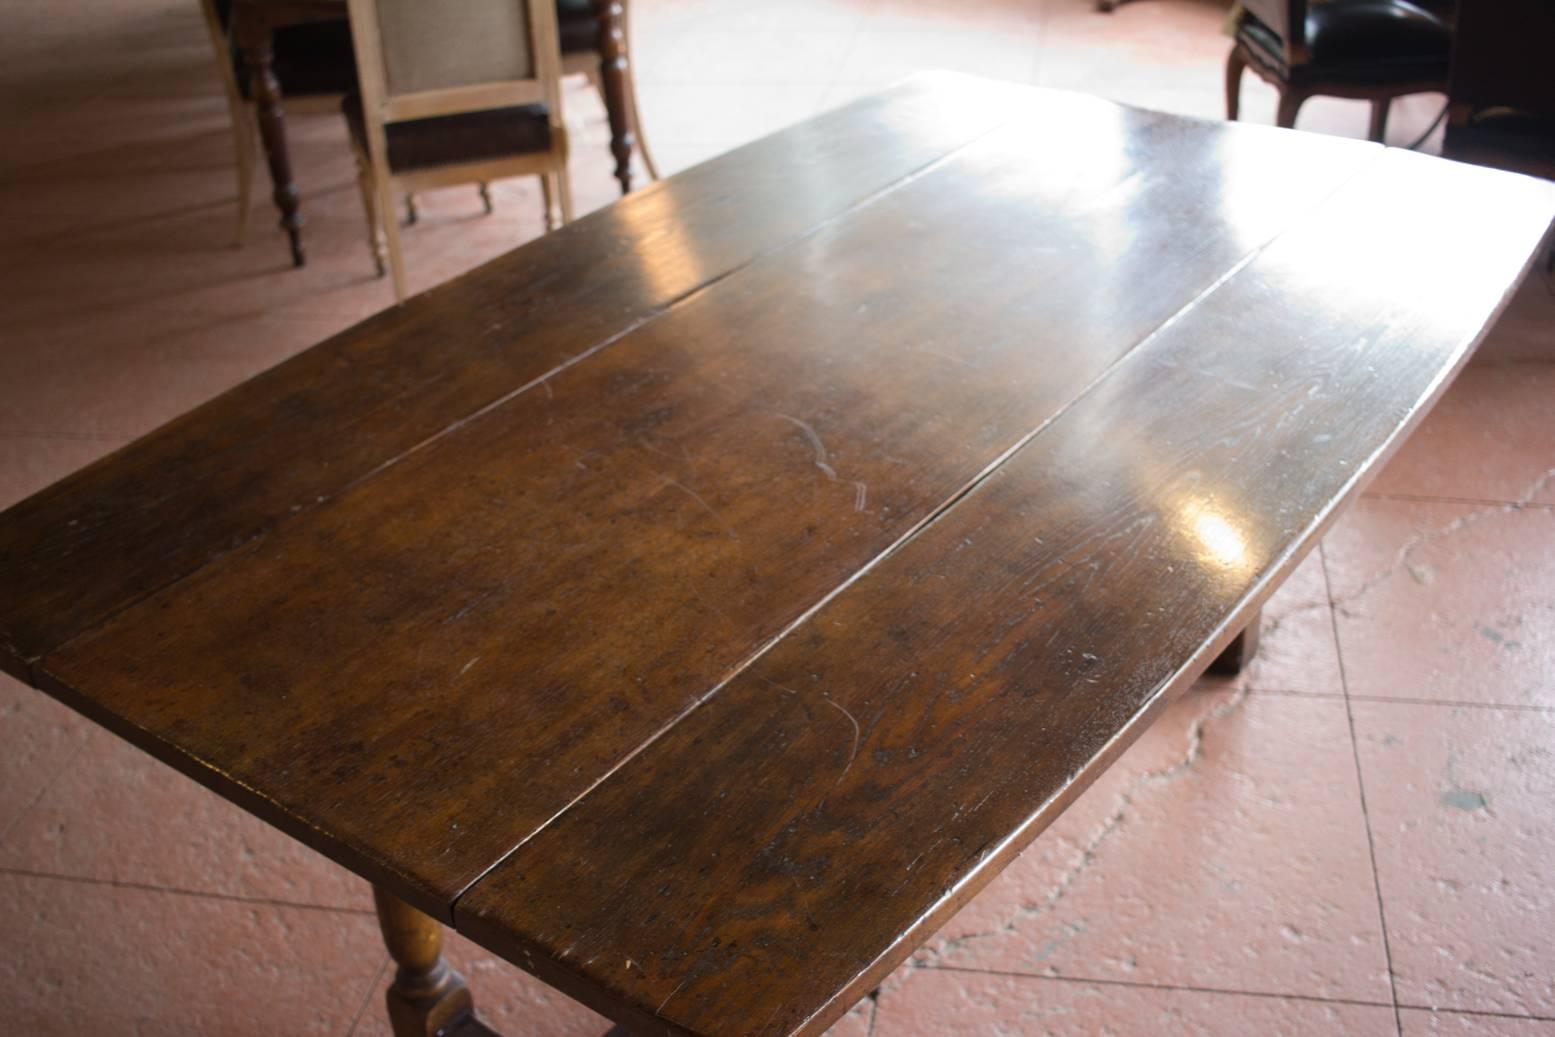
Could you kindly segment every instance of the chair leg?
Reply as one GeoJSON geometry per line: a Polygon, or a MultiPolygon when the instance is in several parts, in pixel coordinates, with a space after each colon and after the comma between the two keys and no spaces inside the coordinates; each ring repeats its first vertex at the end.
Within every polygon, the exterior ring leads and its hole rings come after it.
{"type": "Polygon", "coordinates": [[[247,105],[233,111],[234,148],[237,165],[238,193],[238,209],[234,237],[234,245],[241,246],[245,243],[252,206],[252,192],[255,168],[258,160],[257,135],[257,125],[247,105]]]}
{"type": "Polygon", "coordinates": [[[378,202],[379,193],[374,181],[370,159],[358,148],[353,145],[353,153],[357,166],[359,187],[368,229],[368,242],[375,266],[377,276],[381,278],[387,274],[383,224],[378,202]]]}
{"type": "Polygon", "coordinates": [[[491,215],[494,211],[494,206],[490,190],[489,183],[483,181],[478,184],[479,194],[483,204],[485,215],[491,215]]]}
{"type": "Polygon", "coordinates": [[[1305,96],[1295,91],[1282,90],[1279,97],[1276,122],[1277,127],[1294,128],[1299,110],[1305,100],[1305,96]]]}
{"type": "Polygon", "coordinates": [[[1239,116],[1241,83],[1246,63],[1238,47],[1233,47],[1227,58],[1225,73],[1225,92],[1227,119],[1235,122],[1239,116]]]}
{"type": "Polygon", "coordinates": [[[638,105],[638,98],[635,80],[629,66],[626,87],[626,96],[629,120],[635,138],[637,150],[649,177],[654,180],[660,179],[660,174],[650,151],[644,131],[638,105]]]}
{"type": "Polygon", "coordinates": [[[563,167],[551,175],[555,177],[557,195],[560,209],[560,222],[564,225],[573,221],[574,217],[573,201],[569,175],[567,167],[563,167]]]}
{"type": "Polygon", "coordinates": [[[392,186],[386,180],[377,184],[378,198],[378,210],[384,217],[381,221],[387,246],[390,271],[397,302],[404,302],[408,295],[400,230],[397,220],[391,217],[395,210],[392,186]]]}
{"type": "Polygon", "coordinates": [[[416,224],[419,219],[419,213],[416,204],[414,193],[407,193],[405,199],[405,208],[406,214],[404,222],[404,226],[411,226],[416,224]]]}
{"type": "Polygon", "coordinates": [[[1371,101],[1370,118],[1368,133],[1368,140],[1379,143],[1384,142],[1386,127],[1390,104],[1390,99],[1383,98],[1371,101]]]}
{"type": "Polygon", "coordinates": [[[555,202],[551,174],[545,172],[539,176],[545,227],[548,232],[557,229],[559,221],[555,208],[555,202]]]}

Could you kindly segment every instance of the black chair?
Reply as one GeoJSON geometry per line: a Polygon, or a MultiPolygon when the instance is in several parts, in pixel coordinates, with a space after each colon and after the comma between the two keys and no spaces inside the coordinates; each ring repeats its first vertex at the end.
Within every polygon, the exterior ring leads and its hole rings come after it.
{"type": "Polygon", "coordinates": [[[1370,140],[1383,140],[1390,101],[1395,97],[1424,92],[1446,92],[1452,41],[1451,12],[1438,2],[1431,9],[1409,0],[1338,0],[1310,4],[1305,0],[1244,0],[1226,70],[1227,116],[1234,121],[1238,116],[1242,73],[1248,67],[1279,90],[1277,126],[1293,127],[1301,105],[1309,96],[1322,95],[1371,100],[1370,140]]]}

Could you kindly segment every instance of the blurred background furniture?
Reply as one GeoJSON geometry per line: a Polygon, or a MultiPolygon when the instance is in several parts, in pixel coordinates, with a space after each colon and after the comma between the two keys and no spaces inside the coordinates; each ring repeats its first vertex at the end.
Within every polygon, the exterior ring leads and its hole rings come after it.
{"type": "Polygon", "coordinates": [[[1549,69],[1555,57],[1555,4],[1547,0],[1476,0],[1464,4],[1459,14],[1449,85],[1449,116],[1443,150],[1447,157],[1555,178],[1555,77],[1549,69]]]}
{"type": "Polygon", "coordinates": [[[1293,127],[1301,105],[1309,96],[1324,95],[1371,101],[1370,140],[1383,140],[1390,101],[1395,97],[1424,92],[1446,91],[1452,42],[1451,16],[1405,0],[1339,0],[1310,4],[1305,0],[1244,0],[1235,22],[1235,42],[1226,64],[1226,99],[1228,119],[1239,117],[1241,76],[1248,67],[1279,90],[1277,126],[1293,127]]]}
{"type": "MultiPolygon", "coordinates": [[[[241,208],[251,193],[254,130],[240,128],[255,123],[272,179],[274,198],[296,267],[306,263],[301,231],[305,222],[288,154],[283,98],[324,93],[337,98],[357,88],[346,0],[202,0],[207,6],[207,25],[216,48],[230,47],[234,57],[222,76],[233,109],[241,208]]],[[[611,149],[623,194],[632,186],[631,158],[638,151],[651,178],[658,172],[643,144],[629,55],[627,6],[623,0],[556,0],[556,24],[564,56],[562,74],[585,74],[601,92],[611,129],[611,149]]]]}
{"type": "Polygon", "coordinates": [[[611,150],[616,162],[615,174],[625,195],[631,188],[631,158],[635,148],[651,180],[659,176],[641,128],[635,84],[628,57],[630,50],[629,9],[624,0],[556,0],[564,75],[585,75],[599,92],[604,102],[611,129],[611,150]]]}
{"type": "MultiPolygon", "coordinates": [[[[348,18],[343,4],[336,2],[323,7],[311,3],[298,7],[276,5],[269,19],[270,71],[276,81],[276,89],[292,99],[311,99],[331,107],[356,86],[356,69],[348,18]]],[[[251,64],[244,58],[233,36],[233,0],[201,0],[202,15],[216,56],[217,67],[232,124],[238,188],[238,214],[234,242],[241,244],[245,239],[252,202],[253,171],[259,157],[259,124],[251,64]]],[[[280,141],[282,161],[286,161],[284,135],[280,141]]]]}
{"type": "Polygon", "coordinates": [[[348,0],[354,37],[360,89],[342,102],[357,162],[372,251],[381,275],[385,248],[397,300],[407,296],[403,256],[394,203],[396,193],[524,175],[540,176],[548,228],[571,219],[573,206],[566,171],[568,140],[562,116],[561,61],[556,12],[551,0],[348,0]]]}

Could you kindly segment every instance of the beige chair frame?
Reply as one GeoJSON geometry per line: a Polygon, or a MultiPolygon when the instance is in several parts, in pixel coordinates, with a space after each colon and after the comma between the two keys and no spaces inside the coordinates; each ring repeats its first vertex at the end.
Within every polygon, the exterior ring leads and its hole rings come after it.
{"type": "Polygon", "coordinates": [[[253,106],[243,98],[233,67],[230,35],[221,25],[213,0],[199,0],[206,27],[215,54],[218,74],[226,98],[233,135],[238,188],[238,212],[233,245],[242,245],[246,238],[248,223],[252,207],[252,191],[254,175],[260,152],[257,120],[253,106]]]}
{"type": "Polygon", "coordinates": [[[568,142],[562,107],[560,46],[554,4],[548,0],[526,0],[533,65],[533,77],[400,94],[389,93],[376,0],[348,0],[367,141],[367,155],[357,149],[357,161],[374,256],[381,258],[385,243],[396,297],[402,303],[407,296],[403,254],[394,203],[395,192],[409,193],[456,184],[480,183],[511,176],[534,175],[540,176],[548,227],[573,219],[571,190],[567,174],[568,142]],[[388,167],[386,126],[395,122],[537,103],[544,103],[549,114],[551,147],[547,152],[442,166],[396,174],[388,167]],[[559,221],[552,204],[559,204],[559,221]]]}

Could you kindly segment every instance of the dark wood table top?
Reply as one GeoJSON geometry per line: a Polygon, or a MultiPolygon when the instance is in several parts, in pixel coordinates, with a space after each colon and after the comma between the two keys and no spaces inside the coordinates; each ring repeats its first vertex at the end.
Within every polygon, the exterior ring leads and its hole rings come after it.
{"type": "Polygon", "coordinates": [[[933,75],[793,128],[654,186],[322,343],[0,515],[0,665],[561,989],[648,1033],[818,1034],[1005,865],[1219,652],[1447,384],[1515,285],[1555,212],[1555,186],[1347,140],[1152,114],[1081,96],[933,75]]]}

